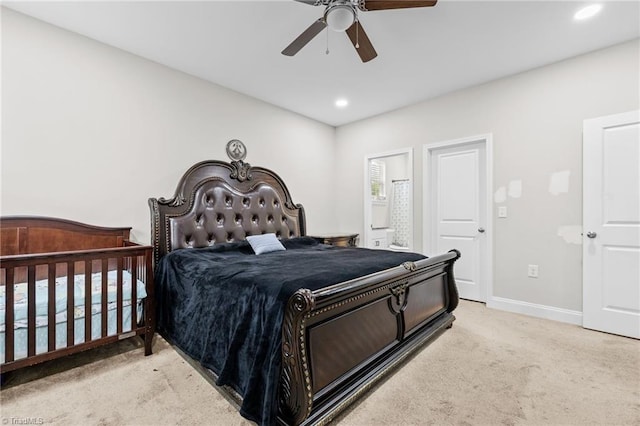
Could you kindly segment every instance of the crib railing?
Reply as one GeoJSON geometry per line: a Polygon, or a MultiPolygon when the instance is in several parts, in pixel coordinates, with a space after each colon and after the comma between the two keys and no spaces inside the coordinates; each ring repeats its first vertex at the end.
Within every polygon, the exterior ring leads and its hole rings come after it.
{"type": "Polygon", "coordinates": [[[145,355],[151,354],[151,341],[155,326],[153,277],[151,272],[152,250],[151,246],[142,246],[126,241],[123,247],[76,251],[4,256],[0,257],[0,290],[4,291],[5,300],[4,343],[4,362],[0,367],[5,372],[138,335],[143,336],[145,341],[145,355]],[[27,294],[27,356],[16,359],[15,348],[15,306],[16,300],[15,285],[26,282],[27,294]],[[40,353],[36,350],[36,316],[36,283],[40,280],[47,280],[47,325],[39,324],[47,329],[47,351],[40,353]],[[56,292],[56,280],[60,277],[66,277],[66,347],[56,347],[56,326],[61,322],[56,320],[56,292]],[[76,306],[75,279],[79,274],[84,276],[84,299],[82,303],[84,310],[84,340],[76,344],[76,306]],[[99,337],[94,337],[92,331],[92,305],[95,301],[92,284],[92,274],[100,273],[101,282],[100,301],[100,316],[101,328],[99,337]],[[108,273],[116,273],[116,327],[115,334],[108,332],[108,273]],[[131,276],[130,303],[130,327],[125,327],[123,319],[124,295],[123,286],[123,271],[127,271],[131,276]],[[139,319],[136,307],[140,299],[137,288],[138,279],[144,283],[147,296],[143,301],[143,316],[139,319]]]}

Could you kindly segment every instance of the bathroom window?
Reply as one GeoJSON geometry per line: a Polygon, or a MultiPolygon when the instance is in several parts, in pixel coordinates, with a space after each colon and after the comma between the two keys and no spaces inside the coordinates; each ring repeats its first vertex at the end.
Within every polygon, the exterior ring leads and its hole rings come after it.
{"type": "Polygon", "coordinates": [[[386,201],[386,194],[385,181],[386,175],[385,164],[383,161],[371,160],[369,173],[370,177],[370,184],[372,200],[377,201],[386,201]]]}

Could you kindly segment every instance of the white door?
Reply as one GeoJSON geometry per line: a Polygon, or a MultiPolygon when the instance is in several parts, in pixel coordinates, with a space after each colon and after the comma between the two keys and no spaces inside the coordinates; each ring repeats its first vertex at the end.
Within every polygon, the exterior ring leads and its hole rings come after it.
{"type": "Polygon", "coordinates": [[[429,246],[435,253],[442,253],[452,249],[460,250],[462,256],[455,264],[454,275],[461,298],[478,301],[486,301],[486,284],[483,279],[486,265],[487,242],[486,187],[486,151],[484,141],[429,150],[430,183],[427,197],[432,226],[426,227],[431,234],[429,246]]]}
{"type": "Polygon", "coordinates": [[[627,113],[585,120],[583,131],[583,285],[583,327],[636,338],[640,337],[640,110],[627,113]]]}

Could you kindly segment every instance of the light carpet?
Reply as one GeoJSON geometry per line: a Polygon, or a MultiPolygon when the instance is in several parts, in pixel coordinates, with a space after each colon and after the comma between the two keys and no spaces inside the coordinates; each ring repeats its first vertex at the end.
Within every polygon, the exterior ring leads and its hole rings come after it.
{"type": "MultiPolygon", "coordinates": [[[[457,319],[452,327],[410,359],[336,419],[335,423],[341,425],[514,425],[518,424],[539,425],[640,425],[640,341],[583,329],[577,326],[489,309],[481,304],[463,301],[455,312],[457,319]]],[[[102,425],[252,425],[237,413],[237,409],[163,339],[156,338],[153,355],[145,358],[137,338],[8,374],[0,396],[1,408],[0,417],[3,424],[27,424],[102,425]]]]}

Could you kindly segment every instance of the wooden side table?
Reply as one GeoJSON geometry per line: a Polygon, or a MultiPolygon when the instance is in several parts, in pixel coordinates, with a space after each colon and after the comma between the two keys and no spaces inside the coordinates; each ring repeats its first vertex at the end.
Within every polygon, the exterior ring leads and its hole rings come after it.
{"type": "Polygon", "coordinates": [[[343,247],[356,247],[359,234],[325,234],[309,235],[309,237],[316,239],[319,243],[324,244],[343,247]]]}

